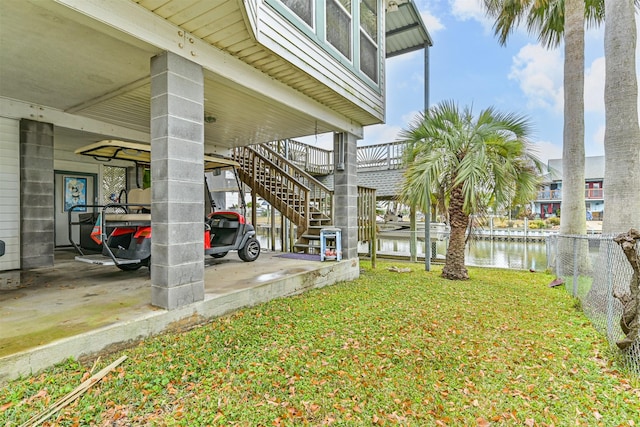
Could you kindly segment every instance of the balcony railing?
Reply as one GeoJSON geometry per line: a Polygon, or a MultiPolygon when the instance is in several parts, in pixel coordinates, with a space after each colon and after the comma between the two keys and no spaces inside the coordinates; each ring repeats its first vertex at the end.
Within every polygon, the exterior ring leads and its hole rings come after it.
{"type": "Polygon", "coordinates": [[[538,193],[537,200],[561,200],[562,198],[562,194],[561,190],[543,190],[538,193]]]}
{"type": "Polygon", "coordinates": [[[585,192],[585,198],[588,199],[603,199],[603,189],[601,188],[597,188],[592,189],[586,189],[585,192]]]}
{"type": "MultiPolygon", "coordinates": [[[[537,200],[562,200],[562,190],[543,190],[538,192],[537,200]]],[[[603,199],[603,189],[599,188],[600,189],[585,189],[585,199],[590,200],[596,200],[603,199]]]]}

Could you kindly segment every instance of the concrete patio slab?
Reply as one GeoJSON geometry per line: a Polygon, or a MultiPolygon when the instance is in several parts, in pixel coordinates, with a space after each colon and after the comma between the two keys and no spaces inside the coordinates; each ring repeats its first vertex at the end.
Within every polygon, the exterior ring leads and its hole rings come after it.
{"type": "Polygon", "coordinates": [[[244,263],[232,252],[223,259],[205,259],[205,300],[176,310],[168,311],[152,306],[149,273],[145,267],[133,272],[121,271],[114,267],[95,266],[74,261],[75,252],[69,250],[56,250],[54,267],[26,271],[0,272],[0,383],[39,371],[69,358],[86,359],[135,344],[146,337],[168,331],[185,329],[241,308],[300,293],[306,290],[356,278],[360,272],[358,259],[336,262],[321,262],[310,259],[292,259],[279,252],[263,252],[256,262],[244,263]]]}

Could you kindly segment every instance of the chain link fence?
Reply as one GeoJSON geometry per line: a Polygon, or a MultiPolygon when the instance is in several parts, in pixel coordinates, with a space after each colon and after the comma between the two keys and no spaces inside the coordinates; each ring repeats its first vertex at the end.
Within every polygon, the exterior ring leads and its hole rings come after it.
{"type": "MultiPolygon", "coordinates": [[[[552,235],[547,238],[547,252],[548,268],[556,274],[557,278],[563,279],[565,288],[571,295],[580,300],[582,309],[598,331],[606,335],[612,349],[620,353],[622,362],[633,373],[640,376],[640,335],[630,347],[620,351],[615,344],[625,336],[619,324],[623,311],[622,303],[612,295],[628,294],[633,271],[622,249],[613,239],[614,235],[592,235],[582,236],[552,235]]],[[[636,245],[636,250],[640,252],[640,245],[636,245]]]]}

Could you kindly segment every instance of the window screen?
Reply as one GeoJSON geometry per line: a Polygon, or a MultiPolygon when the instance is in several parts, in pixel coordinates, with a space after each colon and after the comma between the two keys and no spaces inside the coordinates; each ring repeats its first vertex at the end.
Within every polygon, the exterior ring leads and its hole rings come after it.
{"type": "Polygon", "coordinates": [[[351,4],[350,0],[327,0],[326,11],[326,27],[327,41],[345,56],[346,58],[351,59],[351,4]]]}
{"type": "Polygon", "coordinates": [[[313,0],[282,0],[283,5],[284,4],[307,24],[311,27],[313,27],[313,0]]]}
{"type": "Polygon", "coordinates": [[[372,43],[370,39],[365,35],[364,31],[361,31],[360,36],[360,65],[361,71],[365,74],[372,80],[377,83],[378,81],[378,53],[376,45],[372,43]]]}

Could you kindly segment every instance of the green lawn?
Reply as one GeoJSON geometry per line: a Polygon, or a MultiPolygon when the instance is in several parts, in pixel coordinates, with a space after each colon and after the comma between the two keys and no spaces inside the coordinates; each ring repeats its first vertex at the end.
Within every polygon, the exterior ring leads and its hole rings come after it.
{"type": "MultiPolygon", "coordinates": [[[[375,271],[365,261],[360,279],[240,311],[186,333],[165,335],[100,361],[97,371],[125,353],[129,358],[96,386],[52,419],[58,425],[238,425],[242,426],[327,425],[486,426],[490,425],[539,426],[640,426],[640,380],[617,370],[604,338],[597,334],[564,289],[547,287],[553,276],[536,273],[470,268],[471,281],[453,282],[439,278],[440,266],[428,274],[420,264],[402,264],[414,270],[406,274],[386,271],[391,264],[379,262],[375,271]]],[[[0,426],[19,424],[78,386],[91,367],[71,361],[41,374],[10,383],[0,391],[0,426]]]]}

